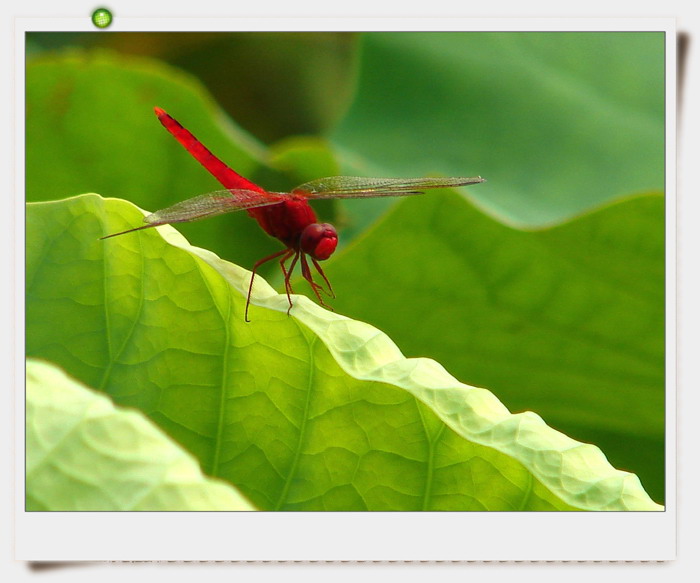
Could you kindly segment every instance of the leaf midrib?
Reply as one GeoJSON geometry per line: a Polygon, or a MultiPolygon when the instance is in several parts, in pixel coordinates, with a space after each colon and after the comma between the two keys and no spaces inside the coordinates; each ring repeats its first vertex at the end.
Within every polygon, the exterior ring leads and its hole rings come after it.
{"type": "Polygon", "coordinates": [[[105,387],[111,375],[112,370],[117,361],[124,352],[127,346],[133,337],[134,332],[141,319],[145,300],[145,265],[142,236],[139,233],[138,240],[141,251],[139,254],[141,270],[139,279],[140,283],[139,304],[130,328],[124,339],[121,346],[116,354],[113,351],[110,330],[110,322],[108,294],[110,288],[108,280],[107,258],[108,254],[106,248],[103,254],[102,266],[103,266],[104,309],[106,328],[106,338],[109,356],[109,361],[106,366],[101,380],[97,387],[98,390],[105,391],[105,387]]]}
{"type": "Polygon", "coordinates": [[[432,488],[435,475],[435,469],[434,460],[436,447],[447,427],[445,423],[441,421],[441,425],[434,437],[430,434],[421,403],[417,401],[416,403],[428,446],[428,456],[427,458],[425,487],[423,497],[421,508],[422,511],[428,511],[432,495],[432,488]]]}
{"type": "Polygon", "coordinates": [[[306,397],[299,430],[299,436],[297,442],[296,450],[283,487],[277,502],[274,508],[275,511],[280,510],[287,500],[290,487],[293,480],[296,475],[305,438],[309,416],[313,382],[314,382],[314,362],[313,347],[317,340],[315,336],[308,345],[309,351],[309,373],[307,383],[306,397]]]}

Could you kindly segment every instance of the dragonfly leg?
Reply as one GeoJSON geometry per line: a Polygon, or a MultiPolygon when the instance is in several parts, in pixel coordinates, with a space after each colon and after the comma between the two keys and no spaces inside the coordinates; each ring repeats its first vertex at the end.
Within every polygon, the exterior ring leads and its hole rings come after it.
{"type": "Polygon", "coordinates": [[[318,272],[319,272],[328,287],[329,292],[326,292],[330,297],[335,299],[336,297],[331,285],[323,270],[317,260],[312,257],[311,259],[318,272]]]}
{"type": "Polygon", "coordinates": [[[291,299],[291,295],[293,292],[290,280],[293,271],[300,254],[300,250],[296,250],[294,257],[291,262],[289,270],[287,271],[283,263],[285,261],[291,256],[292,250],[290,248],[290,254],[286,256],[280,263],[284,274],[285,288],[288,297],[289,307],[287,313],[288,317],[290,315],[290,311],[293,305],[291,299]]]}
{"type": "Polygon", "coordinates": [[[320,285],[313,281],[313,278],[308,264],[306,260],[305,256],[302,251],[301,255],[302,273],[303,276],[309,283],[321,305],[327,308],[332,310],[332,308],[325,303],[320,295],[319,290],[325,291],[320,285]]]}
{"type": "Polygon", "coordinates": [[[258,268],[263,264],[285,254],[288,256],[295,251],[290,248],[286,248],[284,249],[264,258],[261,259],[256,262],[253,267],[249,286],[245,310],[245,322],[251,322],[248,318],[248,313],[254,278],[258,268]]]}

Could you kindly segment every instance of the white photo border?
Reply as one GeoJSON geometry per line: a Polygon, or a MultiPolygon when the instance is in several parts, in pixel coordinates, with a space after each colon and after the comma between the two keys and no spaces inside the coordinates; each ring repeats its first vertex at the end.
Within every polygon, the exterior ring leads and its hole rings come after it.
{"type": "Polygon", "coordinates": [[[664,512],[558,513],[458,512],[365,512],[361,513],[191,512],[131,513],[121,512],[26,512],[24,508],[24,353],[24,100],[25,32],[97,31],[88,18],[15,19],[15,218],[17,241],[21,256],[17,261],[16,315],[15,460],[15,559],[39,561],[119,560],[360,561],[662,561],[676,558],[676,68],[676,36],[674,19],[604,19],[320,18],[316,19],[244,18],[238,19],[186,18],[120,18],[117,13],[108,32],[135,31],[406,31],[661,31],[666,37],[666,504],[664,512]]]}

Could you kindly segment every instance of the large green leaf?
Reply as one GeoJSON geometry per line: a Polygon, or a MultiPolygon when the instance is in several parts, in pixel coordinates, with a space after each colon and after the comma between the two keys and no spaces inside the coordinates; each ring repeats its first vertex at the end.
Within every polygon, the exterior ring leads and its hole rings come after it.
{"type": "Polygon", "coordinates": [[[598,444],[615,465],[635,472],[657,500],[664,498],[664,356],[664,197],[658,194],[642,195],[612,204],[552,228],[528,231],[511,228],[483,214],[465,199],[452,193],[434,193],[404,201],[346,252],[339,254],[325,269],[338,296],[333,306],[341,313],[373,323],[399,344],[408,356],[432,356],[464,382],[490,388],[513,411],[534,409],[551,425],[580,440],[598,444]]]}
{"type": "Polygon", "coordinates": [[[79,511],[137,510],[145,511],[178,510],[255,510],[234,488],[222,481],[204,477],[195,459],[158,429],[141,412],[115,407],[105,395],[88,389],[51,364],[30,359],[27,364],[26,410],[26,510],[79,511]]]}
{"type": "Polygon", "coordinates": [[[460,176],[482,175],[489,181],[472,192],[482,205],[519,224],[541,225],[557,221],[620,196],[664,188],[664,36],[663,32],[496,33],[371,33],[364,35],[358,93],[350,110],[330,136],[342,152],[346,167],[368,174],[421,175],[432,173],[460,176]]]}
{"type": "Polygon", "coordinates": [[[601,509],[658,510],[634,475],[613,469],[596,446],[579,443],[546,426],[535,413],[511,414],[489,391],[461,384],[431,359],[405,359],[389,338],[371,326],[323,310],[305,297],[295,296],[290,318],[286,299],[258,279],[253,291],[252,323],[245,323],[242,316],[250,273],[188,243],[173,228],[163,227],[101,242],[99,235],[140,223],[141,213],[129,203],[85,195],[59,202],[28,204],[27,279],[27,353],[55,362],[83,382],[109,394],[117,403],[139,408],[198,458],[206,473],[232,482],[259,508],[306,510],[508,510],[601,509]]]}

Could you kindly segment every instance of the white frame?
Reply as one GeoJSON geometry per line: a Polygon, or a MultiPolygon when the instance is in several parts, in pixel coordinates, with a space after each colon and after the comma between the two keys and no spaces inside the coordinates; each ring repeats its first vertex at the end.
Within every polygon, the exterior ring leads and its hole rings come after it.
{"type": "Polygon", "coordinates": [[[666,35],[666,188],[667,232],[666,263],[667,290],[666,445],[666,510],[662,512],[566,513],[257,513],[30,513],[24,512],[24,353],[24,279],[23,275],[24,207],[24,33],[30,31],[97,31],[87,18],[15,19],[15,143],[16,161],[15,226],[19,252],[16,292],[15,411],[15,559],[38,561],[98,560],[385,560],[461,561],[470,560],[606,560],[643,561],[675,559],[676,549],[676,344],[676,120],[676,51],[675,22],[671,19],[462,19],[458,18],[384,19],[333,18],[285,19],[276,18],[216,19],[119,18],[118,13],[109,31],[261,31],[265,30],[354,31],[428,30],[433,31],[664,31],[666,35]]]}

